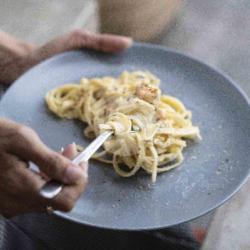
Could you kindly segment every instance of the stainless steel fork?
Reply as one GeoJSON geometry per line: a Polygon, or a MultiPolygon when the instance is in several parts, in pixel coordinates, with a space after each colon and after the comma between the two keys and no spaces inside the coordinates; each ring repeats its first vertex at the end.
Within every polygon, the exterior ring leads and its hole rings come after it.
{"type": "MultiPolygon", "coordinates": [[[[112,132],[110,131],[106,131],[99,135],[95,140],[90,143],[86,149],[76,156],[72,161],[73,163],[78,165],[79,164],[84,161],[88,161],[90,158],[106,140],[111,136],[112,132]]],[[[61,192],[62,188],[63,188],[63,184],[58,181],[54,180],[51,180],[45,184],[41,189],[39,193],[45,198],[52,199],[61,192]]]]}

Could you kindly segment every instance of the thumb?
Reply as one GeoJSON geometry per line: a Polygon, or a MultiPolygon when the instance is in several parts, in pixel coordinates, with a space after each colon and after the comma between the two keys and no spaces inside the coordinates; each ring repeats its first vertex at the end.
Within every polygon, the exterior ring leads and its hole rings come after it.
{"type": "Polygon", "coordinates": [[[68,159],[60,154],[51,150],[39,150],[39,152],[34,152],[33,150],[31,157],[30,156],[31,161],[38,165],[39,169],[51,178],[63,182],[61,183],[69,184],[73,184],[77,183],[80,179],[86,176],[85,169],[83,169],[79,166],[74,164],[68,159]]]}
{"type": "MultiPolygon", "coordinates": [[[[77,154],[77,148],[75,143],[74,142],[71,144],[67,145],[65,149],[63,150],[62,155],[72,160],[73,158],[77,156],[78,152],[77,154]]],[[[88,168],[88,162],[83,162],[83,160],[80,164],[79,162],[79,166],[86,171],[87,173],[88,168]]],[[[86,172],[86,177],[87,175],[87,174],[86,172]]]]}

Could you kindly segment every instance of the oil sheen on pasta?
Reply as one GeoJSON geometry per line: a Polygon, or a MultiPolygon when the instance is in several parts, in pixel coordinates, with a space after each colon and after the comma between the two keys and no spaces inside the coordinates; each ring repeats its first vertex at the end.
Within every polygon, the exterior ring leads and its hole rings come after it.
{"type": "Polygon", "coordinates": [[[82,78],[79,83],[67,84],[56,88],[47,93],[46,100],[49,109],[59,117],[69,119],[77,119],[87,124],[87,128],[83,131],[86,137],[91,138],[98,136],[103,131],[111,130],[115,133],[103,144],[103,150],[99,153],[95,154],[93,158],[113,165],[116,172],[123,177],[129,177],[135,174],[139,169],[143,169],[152,176],[152,182],[156,181],[157,174],[170,170],[180,165],[183,160],[183,150],[187,145],[185,139],[195,140],[200,138],[199,128],[192,125],[191,116],[191,112],[187,110],[180,100],[171,96],[163,94],[158,86],[160,81],[152,73],[139,71],[131,72],[124,71],[118,78],[109,77],[95,78],[90,79],[82,78]]]}

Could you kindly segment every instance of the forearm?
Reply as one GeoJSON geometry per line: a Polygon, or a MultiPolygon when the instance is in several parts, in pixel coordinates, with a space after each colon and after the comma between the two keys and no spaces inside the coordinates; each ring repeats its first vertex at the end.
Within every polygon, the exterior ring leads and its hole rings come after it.
{"type": "Polygon", "coordinates": [[[37,48],[33,45],[22,41],[0,31],[0,83],[9,84],[15,80],[29,68],[46,59],[56,54],[71,50],[85,48],[99,50],[99,51],[112,53],[119,52],[131,46],[132,44],[132,39],[114,35],[102,34],[96,34],[82,30],[74,30],[48,42],[42,46],[37,48]]]}
{"type": "Polygon", "coordinates": [[[22,59],[29,53],[33,50],[35,46],[31,44],[22,41],[4,32],[0,31],[0,83],[9,83],[15,80],[20,74],[20,73],[24,71],[25,66],[22,59]]]}
{"type": "Polygon", "coordinates": [[[0,53],[1,51],[0,57],[2,60],[2,52],[5,53],[13,53],[16,55],[20,56],[24,55],[28,53],[35,48],[35,46],[29,43],[27,43],[8,34],[2,31],[0,31],[0,53]]]}

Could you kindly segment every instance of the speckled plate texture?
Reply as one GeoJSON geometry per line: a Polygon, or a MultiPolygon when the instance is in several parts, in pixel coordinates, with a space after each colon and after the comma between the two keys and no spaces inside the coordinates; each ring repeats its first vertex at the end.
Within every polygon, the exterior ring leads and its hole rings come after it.
{"type": "Polygon", "coordinates": [[[46,144],[56,150],[74,141],[79,144],[86,145],[90,142],[83,137],[83,129],[84,125],[78,122],[58,119],[48,111],[44,101],[45,94],[52,88],[70,82],[78,82],[81,77],[117,76],[124,70],[149,70],[161,79],[161,87],[162,91],[181,99],[188,109],[192,110],[194,124],[200,127],[203,140],[198,143],[191,143],[184,151],[185,160],[181,166],[169,172],[161,174],[157,177],[157,181],[153,186],[150,176],[142,172],[131,178],[120,178],[111,167],[94,161],[90,161],[89,174],[89,183],[86,191],[81,197],[73,211],[67,214],[56,212],[55,216],[60,216],[76,222],[103,228],[128,230],[153,229],[166,227],[187,221],[202,215],[220,205],[235,193],[243,184],[249,173],[250,151],[250,107],[246,95],[228,77],[200,61],[178,52],[154,45],[135,44],[131,49],[116,55],[103,54],[87,50],[68,52],[54,57],[38,65],[25,74],[7,91],[0,104],[0,114],[28,125],[35,129],[46,144]]]}

